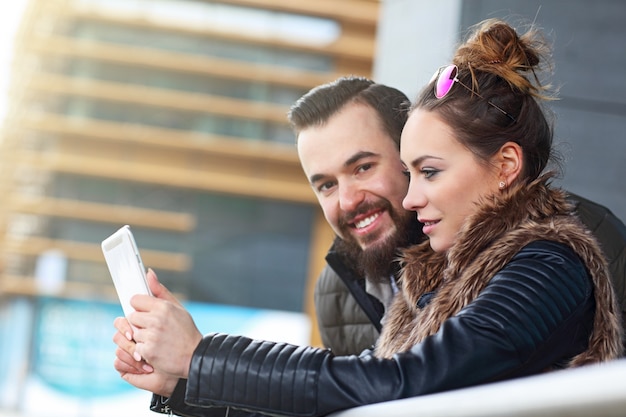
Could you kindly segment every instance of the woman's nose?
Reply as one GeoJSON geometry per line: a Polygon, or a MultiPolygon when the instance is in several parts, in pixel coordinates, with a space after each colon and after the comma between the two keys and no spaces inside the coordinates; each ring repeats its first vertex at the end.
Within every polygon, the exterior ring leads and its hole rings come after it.
{"type": "Polygon", "coordinates": [[[423,193],[415,183],[415,181],[410,181],[407,193],[402,202],[403,208],[408,211],[416,211],[421,208],[426,204],[426,200],[423,193]]]}

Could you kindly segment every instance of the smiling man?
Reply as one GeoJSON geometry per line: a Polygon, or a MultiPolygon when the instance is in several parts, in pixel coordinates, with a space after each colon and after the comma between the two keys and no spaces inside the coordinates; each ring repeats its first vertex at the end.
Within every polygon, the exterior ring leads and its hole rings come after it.
{"type": "Polygon", "coordinates": [[[394,279],[397,265],[394,261],[399,249],[422,240],[421,226],[413,213],[405,211],[401,204],[408,186],[399,154],[399,139],[407,116],[408,98],[399,90],[358,77],[346,77],[313,89],[292,106],[289,119],[297,135],[298,154],[305,174],[309,180],[327,220],[337,237],[326,258],[328,264],[316,284],[315,303],[323,343],[337,354],[356,353],[371,347],[378,335],[384,310],[397,290],[394,279]]]}

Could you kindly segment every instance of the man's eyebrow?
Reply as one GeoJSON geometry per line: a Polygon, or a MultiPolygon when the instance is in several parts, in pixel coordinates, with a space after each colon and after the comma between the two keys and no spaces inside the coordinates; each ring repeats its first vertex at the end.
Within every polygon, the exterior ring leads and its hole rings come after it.
{"type": "Polygon", "coordinates": [[[378,154],[370,151],[362,151],[355,153],[352,157],[348,158],[344,163],[344,167],[348,167],[359,161],[361,159],[370,157],[374,156],[378,156],[378,154]]]}
{"type": "MultiPolygon", "coordinates": [[[[369,157],[378,156],[379,154],[369,151],[359,151],[346,160],[343,165],[344,167],[348,167],[354,164],[360,160],[369,157]]],[[[327,176],[324,174],[313,174],[309,179],[310,183],[313,184],[327,176]]]]}
{"type": "Polygon", "coordinates": [[[315,174],[311,176],[309,180],[310,182],[310,184],[314,184],[325,177],[325,175],[323,174],[315,174]]]}

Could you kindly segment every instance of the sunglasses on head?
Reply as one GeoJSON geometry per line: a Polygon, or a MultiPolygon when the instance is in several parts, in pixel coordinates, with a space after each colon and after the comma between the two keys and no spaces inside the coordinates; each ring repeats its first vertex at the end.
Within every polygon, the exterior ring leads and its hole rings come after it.
{"type": "MultiPolygon", "coordinates": [[[[462,83],[458,78],[458,67],[453,64],[439,68],[430,81],[436,80],[434,87],[434,94],[437,99],[442,99],[448,94],[455,82],[459,84],[475,95],[484,100],[485,100],[482,96],[469,87],[462,83]]],[[[514,122],[516,122],[515,118],[507,112],[488,100],[485,101],[498,110],[509,118],[514,122]]]]}

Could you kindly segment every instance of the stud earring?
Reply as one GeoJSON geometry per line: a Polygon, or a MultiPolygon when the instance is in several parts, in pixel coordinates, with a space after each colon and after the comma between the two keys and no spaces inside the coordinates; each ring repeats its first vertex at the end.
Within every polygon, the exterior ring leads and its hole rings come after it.
{"type": "Polygon", "coordinates": [[[499,183],[499,187],[500,189],[504,189],[506,187],[506,183],[504,181],[500,181],[499,183]]]}

